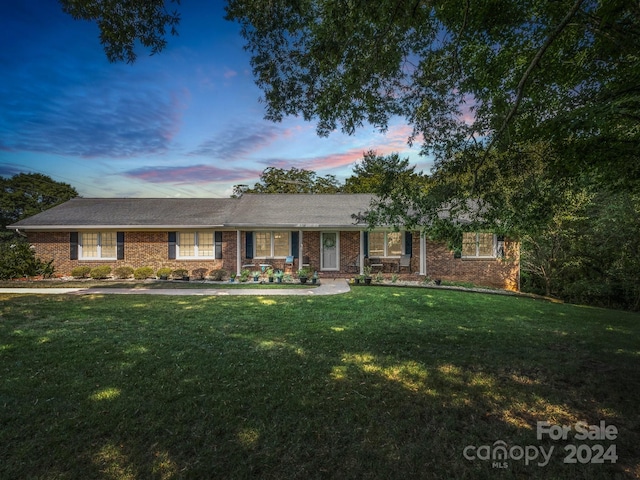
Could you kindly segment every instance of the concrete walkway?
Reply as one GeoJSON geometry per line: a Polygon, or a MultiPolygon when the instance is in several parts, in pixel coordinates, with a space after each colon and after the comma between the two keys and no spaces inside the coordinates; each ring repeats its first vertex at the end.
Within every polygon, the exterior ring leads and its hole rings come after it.
{"type": "Polygon", "coordinates": [[[107,294],[140,294],[186,296],[232,296],[236,295],[269,296],[304,295],[320,296],[346,293],[351,290],[346,279],[323,279],[319,286],[307,289],[302,288],[290,289],[248,288],[241,289],[229,288],[168,288],[164,289],[130,288],[102,288],[98,287],[82,288],[0,288],[0,293],[23,294],[69,294],[84,295],[107,294]]]}

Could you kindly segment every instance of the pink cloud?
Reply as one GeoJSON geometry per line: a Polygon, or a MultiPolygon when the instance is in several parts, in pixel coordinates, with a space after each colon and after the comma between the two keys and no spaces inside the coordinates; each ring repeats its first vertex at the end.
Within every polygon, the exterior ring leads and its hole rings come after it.
{"type": "Polygon", "coordinates": [[[231,182],[258,178],[262,171],[247,169],[227,169],[209,165],[191,165],[193,166],[175,167],[143,167],[125,172],[126,176],[151,183],[192,184],[203,184],[215,182],[231,182]]]}

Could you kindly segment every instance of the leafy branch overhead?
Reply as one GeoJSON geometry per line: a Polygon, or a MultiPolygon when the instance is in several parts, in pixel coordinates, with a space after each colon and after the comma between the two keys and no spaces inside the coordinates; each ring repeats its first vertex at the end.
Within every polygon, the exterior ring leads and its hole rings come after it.
{"type": "MultiPolygon", "coordinates": [[[[77,19],[97,22],[100,32],[100,41],[110,62],[125,61],[132,64],[137,58],[135,46],[138,42],[144,47],[149,49],[152,55],[158,53],[166,47],[167,43],[166,36],[168,31],[171,35],[177,35],[177,26],[180,20],[180,14],[176,11],[169,12],[165,0],[129,0],[125,2],[118,0],[60,0],[64,11],[77,19]]],[[[171,3],[179,4],[181,0],[171,0],[171,3]]]]}
{"type": "Polygon", "coordinates": [[[277,120],[296,113],[318,122],[318,133],[325,135],[338,128],[350,133],[367,122],[384,130],[394,115],[403,116],[414,128],[414,140],[422,137],[425,152],[434,153],[443,161],[457,152],[496,140],[508,142],[521,138],[590,134],[586,121],[592,108],[615,101],[600,122],[622,123],[628,134],[639,119],[628,119],[624,111],[637,103],[637,86],[640,6],[636,2],[620,1],[597,2],[592,0],[514,2],[510,0],[462,2],[381,1],[356,3],[321,0],[301,3],[292,1],[264,2],[253,0],[230,0],[227,16],[241,23],[257,81],[264,92],[268,118],[277,120]]]}

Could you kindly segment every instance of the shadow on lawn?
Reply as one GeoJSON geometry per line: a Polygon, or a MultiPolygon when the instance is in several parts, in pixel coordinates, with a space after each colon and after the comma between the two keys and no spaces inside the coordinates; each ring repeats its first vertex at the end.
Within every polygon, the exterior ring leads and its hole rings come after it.
{"type": "Polygon", "coordinates": [[[76,299],[63,321],[24,297],[18,322],[4,315],[1,327],[3,376],[0,404],[3,408],[0,475],[85,478],[494,478],[498,473],[505,478],[602,478],[638,474],[638,414],[635,406],[639,382],[637,347],[625,331],[610,331],[600,323],[585,327],[549,318],[534,320],[533,302],[512,318],[491,318],[491,311],[464,309],[449,298],[410,297],[384,310],[394,318],[379,318],[374,304],[362,315],[367,302],[340,305],[338,318],[327,317],[326,299],[255,299],[246,302],[212,299],[134,299],[125,304],[130,315],[115,308],[123,304],[109,299],[76,299]],[[563,465],[565,443],[536,439],[535,422],[545,420],[557,425],[604,420],[620,429],[617,465],[563,465]],[[511,446],[554,447],[555,452],[548,466],[511,459],[506,469],[493,468],[490,461],[464,459],[465,446],[493,445],[499,439],[511,446]],[[610,345],[625,347],[616,352],[608,350],[610,345]],[[303,309],[304,315],[285,314],[303,309]],[[598,335],[608,335],[605,345],[598,335]]]}

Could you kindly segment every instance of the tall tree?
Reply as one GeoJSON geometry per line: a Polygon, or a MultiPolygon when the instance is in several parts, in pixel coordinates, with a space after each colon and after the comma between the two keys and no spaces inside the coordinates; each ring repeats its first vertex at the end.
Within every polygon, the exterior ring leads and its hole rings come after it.
{"type": "Polygon", "coordinates": [[[391,190],[395,187],[399,185],[413,182],[420,183],[424,177],[421,172],[416,174],[415,170],[415,166],[411,166],[407,158],[401,159],[397,153],[393,153],[387,156],[379,156],[375,151],[371,150],[364,153],[363,159],[354,165],[352,175],[346,178],[343,189],[345,193],[376,193],[380,194],[391,190]]]}
{"type": "Polygon", "coordinates": [[[234,186],[233,196],[240,196],[245,193],[291,193],[295,194],[306,193],[336,193],[340,191],[341,187],[335,176],[331,175],[320,177],[313,171],[293,167],[287,170],[274,167],[267,167],[262,173],[259,180],[252,188],[245,185],[238,185],[234,186]]]}
{"type": "Polygon", "coordinates": [[[0,231],[0,235],[6,238],[9,233],[5,230],[6,226],[26,217],[34,215],[63,202],[78,196],[77,190],[66,183],[57,182],[45,175],[34,173],[27,174],[21,173],[9,178],[0,177],[0,231]]]}

